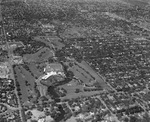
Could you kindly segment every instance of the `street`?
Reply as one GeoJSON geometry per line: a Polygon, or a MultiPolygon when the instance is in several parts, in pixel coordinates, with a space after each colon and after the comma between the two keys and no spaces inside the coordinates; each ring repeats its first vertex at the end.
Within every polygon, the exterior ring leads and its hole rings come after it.
{"type": "MultiPolygon", "coordinates": [[[[6,40],[6,44],[8,52],[8,65],[10,72],[10,80],[11,78],[14,82],[15,88],[15,93],[17,98],[18,106],[17,108],[11,107],[12,106],[5,104],[7,103],[3,103],[8,109],[15,110],[19,110],[20,114],[20,115],[22,122],[24,122],[22,118],[22,116],[21,112],[22,108],[18,94],[17,87],[16,88],[16,83],[14,75],[13,66],[12,61],[11,63],[12,59],[11,60],[12,56],[12,52],[8,42],[6,33],[5,28],[3,23],[2,12],[1,13],[2,6],[0,5],[0,20],[2,23],[1,27],[2,25],[1,30],[2,28],[2,34],[4,37],[5,42],[6,40]]],[[[2,2],[2,0],[0,0],[0,4],[2,2]]]]}

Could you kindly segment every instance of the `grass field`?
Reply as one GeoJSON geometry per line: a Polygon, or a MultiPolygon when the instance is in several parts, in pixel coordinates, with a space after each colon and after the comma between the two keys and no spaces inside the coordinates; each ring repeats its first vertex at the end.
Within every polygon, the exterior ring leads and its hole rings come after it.
{"type": "MultiPolygon", "coordinates": [[[[87,78],[88,79],[90,78],[94,80],[94,79],[99,82],[104,89],[109,89],[108,85],[106,84],[103,78],[103,77],[98,74],[84,61],[83,61],[80,63],[76,62],[75,64],[77,65],[75,65],[76,69],[82,69],[77,71],[81,72],[85,72],[83,73],[86,74],[87,78]]],[[[88,82],[86,82],[90,80],[85,80],[84,79],[85,83],[89,83],[88,82]]],[[[78,76],[79,74],[75,72],[77,74],[74,74],[78,76]]],[[[82,75],[81,79],[83,77],[82,75]]]]}
{"type": "Polygon", "coordinates": [[[86,92],[74,93],[74,92],[67,94],[67,96],[61,98],[62,100],[66,99],[79,98],[77,97],[88,96],[86,97],[91,96],[97,95],[101,92],[99,91],[92,91],[90,92],[86,92]]]}
{"type": "Polygon", "coordinates": [[[71,69],[71,70],[75,75],[75,77],[80,79],[82,81],[86,83],[89,83],[94,80],[87,72],[84,71],[86,70],[84,70],[80,67],[78,65],[74,65],[71,69]]]}
{"type": "Polygon", "coordinates": [[[74,93],[76,88],[77,89],[83,90],[81,89],[83,89],[83,85],[79,85],[77,80],[73,79],[72,81],[67,84],[65,84],[58,87],[63,88],[68,91],[66,92],[68,93],[74,93]]]}
{"type": "Polygon", "coordinates": [[[17,77],[17,82],[18,80],[20,87],[22,96],[21,94],[21,100],[23,101],[27,101],[28,96],[28,92],[26,88],[24,76],[23,78],[23,74],[22,76],[20,70],[18,67],[15,67],[14,69],[16,73],[17,77]]]}
{"type": "MultiPolygon", "coordinates": [[[[61,97],[62,101],[64,99],[70,99],[79,97],[83,96],[87,96],[96,95],[103,91],[103,89],[109,90],[111,90],[111,89],[106,83],[104,78],[90,67],[85,61],[83,61],[80,63],[79,63],[75,61],[76,62],[74,62],[72,67],[69,67],[69,71],[70,69],[74,74],[77,79],[74,79],[67,84],[65,84],[58,87],[63,88],[67,91],[67,93],[65,97],[61,97]],[[93,84],[98,82],[99,83],[102,88],[102,89],[94,90],[97,88],[93,84]],[[77,93],[75,93],[76,89],[77,89],[81,90],[77,93]],[[90,91],[85,91],[85,89],[87,89],[90,91]]],[[[67,65],[69,64],[67,63],[66,63],[67,65]]]]}
{"type": "Polygon", "coordinates": [[[84,96],[89,96],[98,94],[102,91],[92,91],[88,92],[84,91],[84,86],[79,84],[78,85],[78,81],[72,80],[72,81],[68,83],[70,84],[64,84],[66,85],[59,86],[59,88],[63,88],[67,91],[67,95],[65,97],[61,97],[62,101],[64,99],[70,99],[79,97],[84,96]],[[76,89],[79,89],[81,91],[79,93],[75,93],[76,89]]]}
{"type": "Polygon", "coordinates": [[[28,98],[30,95],[35,96],[36,95],[34,89],[35,83],[34,82],[35,80],[33,76],[25,69],[21,66],[16,66],[14,69],[16,73],[17,78],[17,82],[18,80],[20,87],[22,96],[21,94],[21,99],[24,103],[25,102],[29,99],[28,98]],[[29,85],[26,84],[27,81],[29,85]]]}
{"type": "Polygon", "coordinates": [[[28,64],[28,66],[32,73],[34,73],[34,76],[37,77],[41,76],[43,73],[44,72],[40,72],[35,63],[32,63],[28,64]]]}
{"type": "Polygon", "coordinates": [[[96,71],[95,71],[84,61],[83,61],[80,63],[77,62],[76,64],[80,67],[82,67],[85,71],[89,73],[90,76],[95,78],[95,80],[99,82],[104,89],[110,90],[110,88],[106,83],[101,75],[97,74],[96,71]]]}
{"type": "Polygon", "coordinates": [[[48,48],[44,48],[40,50],[36,53],[32,54],[27,54],[23,56],[25,62],[42,62],[46,60],[50,57],[53,57],[54,55],[53,51],[48,48]]]}
{"type": "Polygon", "coordinates": [[[47,37],[48,41],[52,44],[53,44],[55,48],[60,49],[62,49],[65,45],[64,44],[60,42],[60,39],[56,37],[57,38],[53,37],[55,38],[51,37],[47,37]]]}

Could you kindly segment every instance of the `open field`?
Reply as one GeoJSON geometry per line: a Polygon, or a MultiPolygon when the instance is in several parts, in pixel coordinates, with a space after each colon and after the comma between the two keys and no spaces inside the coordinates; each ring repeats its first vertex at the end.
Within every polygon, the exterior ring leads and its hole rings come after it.
{"type": "Polygon", "coordinates": [[[72,81],[67,84],[65,84],[58,87],[60,88],[64,88],[67,92],[66,96],[65,97],[61,97],[62,101],[64,99],[70,99],[79,97],[84,96],[89,96],[98,94],[102,91],[104,90],[102,89],[111,90],[111,88],[106,84],[105,79],[102,79],[104,78],[95,72],[97,71],[95,71],[84,61],[80,62],[82,63],[74,62],[74,63],[72,67],[69,67],[69,71],[70,69],[74,74],[77,79],[73,79],[72,81]],[[102,88],[101,90],[96,90],[96,86],[95,88],[94,83],[95,83],[98,82],[102,88]],[[75,92],[77,88],[80,92],[79,93],[75,93],[75,92]],[[85,91],[84,89],[88,89],[90,91],[85,91]]]}
{"type": "Polygon", "coordinates": [[[43,61],[48,59],[49,57],[53,57],[54,54],[53,51],[48,48],[44,48],[40,50],[36,53],[34,54],[27,54],[23,56],[25,57],[23,57],[25,62],[43,62],[43,61]]]}
{"type": "MultiPolygon", "coordinates": [[[[113,88],[110,88],[105,81],[105,78],[92,69],[85,61],[83,61],[80,63],[79,63],[75,61],[74,62],[72,67],[69,67],[69,70],[73,72],[75,77],[80,80],[79,82],[77,81],[79,85],[80,83],[83,88],[84,86],[82,85],[86,85],[89,87],[86,89],[92,89],[90,90],[94,89],[95,85],[93,84],[97,83],[102,87],[100,88],[105,89],[109,91],[113,88]]],[[[67,88],[70,93],[74,91],[72,90],[75,90],[76,87],[80,87],[75,83],[73,85],[65,86],[64,87],[66,90],[67,88]]],[[[67,63],[66,63],[67,65],[69,64],[67,63]]]]}
{"type": "Polygon", "coordinates": [[[26,88],[25,82],[25,78],[24,80],[23,75],[22,76],[18,67],[15,67],[14,69],[16,73],[17,79],[17,80],[19,83],[21,91],[20,91],[22,95],[21,96],[21,100],[23,101],[27,101],[28,96],[28,92],[26,88]]]}
{"type": "Polygon", "coordinates": [[[31,72],[35,74],[33,75],[36,77],[42,76],[41,75],[44,73],[40,72],[35,63],[32,63],[28,64],[28,66],[31,72]]]}
{"type": "Polygon", "coordinates": [[[62,101],[64,99],[70,99],[79,97],[84,96],[89,96],[98,94],[102,91],[96,90],[98,91],[93,91],[87,92],[89,91],[84,91],[84,87],[85,89],[84,85],[78,84],[78,81],[74,80],[73,80],[67,84],[65,84],[58,87],[60,88],[64,88],[67,92],[66,96],[65,97],[61,97],[62,101]],[[77,89],[81,92],[77,93],[76,93],[76,89],[77,89]]]}
{"type": "Polygon", "coordinates": [[[83,88],[83,85],[78,84],[78,81],[74,79],[72,81],[67,84],[65,84],[58,87],[63,88],[66,90],[67,90],[67,92],[68,94],[76,92],[75,91],[75,89],[80,89],[82,92],[83,88]]]}
{"type": "Polygon", "coordinates": [[[34,90],[34,86],[35,86],[34,82],[35,80],[33,76],[25,69],[21,66],[16,66],[14,69],[16,73],[17,80],[19,83],[21,91],[20,91],[22,95],[21,94],[21,99],[24,103],[25,102],[28,100],[29,95],[31,95],[31,93],[33,97],[35,95],[34,92],[35,94],[34,90]]]}
{"type": "Polygon", "coordinates": [[[94,81],[94,78],[90,76],[87,72],[84,71],[86,70],[84,70],[80,67],[78,65],[74,65],[70,70],[74,73],[75,77],[79,79],[85,83],[87,84],[91,82],[92,81],[94,81]]]}
{"type": "Polygon", "coordinates": [[[65,97],[61,97],[62,101],[64,99],[70,99],[79,97],[84,96],[89,96],[98,94],[102,91],[92,91],[88,92],[84,91],[84,86],[80,84],[79,84],[77,80],[73,79],[72,81],[67,84],[66,84],[59,86],[59,88],[63,88],[67,91],[67,95],[65,97]],[[76,89],[79,89],[81,91],[79,93],[75,93],[76,89]]]}
{"type": "Polygon", "coordinates": [[[88,72],[89,76],[94,77],[96,81],[97,81],[101,84],[102,88],[109,90],[110,90],[110,88],[106,83],[103,78],[103,77],[96,73],[85,61],[83,61],[80,63],[76,62],[76,65],[81,68],[86,72],[88,72]]]}
{"type": "Polygon", "coordinates": [[[88,96],[86,97],[100,94],[100,91],[92,91],[90,92],[86,92],[74,93],[74,92],[67,94],[67,96],[61,98],[61,100],[68,99],[76,98],[84,96],[88,96]]]}

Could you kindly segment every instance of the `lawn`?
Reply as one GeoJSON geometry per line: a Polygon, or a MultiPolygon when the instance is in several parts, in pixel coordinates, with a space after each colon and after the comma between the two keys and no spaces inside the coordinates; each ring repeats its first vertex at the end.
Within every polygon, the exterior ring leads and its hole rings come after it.
{"type": "Polygon", "coordinates": [[[20,88],[21,92],[20,90],[21,94],[21,98],[22,102],[23,102],[25,103],[28,99],[29,96],[36,96],[35,89],[34,90],[35,82],[34,83],[35,79],[31,74],[31,73],[26,70],[26,69],[21,66],[16,66],[14,69],[16,73],[17,79],[18,83],[19,81],[20,88]]]}
{"type": "Polygon", "coordinates": [[[28,64],[28,66],[30,70],[34,75],[36,77],[38,77],[42,75],[43,73],[44,72],[40,72],[40,71],[37,67],[35,63],[32,63],[28,64]]]}
{"type": "Polygon", "coordinates": [[[83,68],[78,67],[78,65],[74,65],[71,69],[72,72],[74,73],[75,77],[79,79],[85,83],[89,83],[89,82],[94,80],[89,74],[82,69],[83,68]]]}
{"type": "Polygon", "coordinates": [[[69,94],[70,94],[74,93],[76,89],[81,89],[79,90],[83,91],[83,85],[79,85],[77,80],[73,79],[72,81],[67,84],[65,84],[58,87],[63,88],[68,91],[66,92],[69,94]]]}
{"type": "Polygon", "coordinates": [[[36,53],[34,54],[27,54],[23,56],[25,57],[23,57],[25,62],[43,62],[43,61],[48,59],[49,57],[53,57],[54,55],[53,51],[48,48],[44,48],[40,50],[36,53]]]}
{"type": "Polygon", "coordinates": [[[63,100],[66,99],[70,99],[79,97],[84,96],[89,96],[98,94],[102,91],[89,91],[91,92],[84,91],[84,85],[80,84],[79,84],[78,80],[73,79],[72,81],[67,84],[65,84],[58,87],[60,88],[64,88],[67,92],[66,96],[60,98],[63,100]],[[79,89],[81,91],[79,93],[75,93],[76,89],[79,89]]]}
{"type": "Polygon", "coordinates": [[[89,73],[90,76],[95,78],[95,80],[99,82],[104,89],[110,90],[110,88],[106,83],[104,78],[90,67],[85,61],[83,61],[80,63],[76,62],[76,66],[77,65],[83,69],[84,69],[84,71],[89,73]]]}
{"type": "MultiPolygon", "coordinates": [[[[104,78],[90,67],[85,61],[83,61],[80,63],[79,63],[75,61],[74,61],[73,65],[69,67],[69,71],[70,69],[74,74],[77,79],[73,79],[72,81],[67,84],[65,84],[61,86],[58,87],[63,88],[67,91],[67,92],[66,96],[61,98],[62,99],[70,99],[75,98],[81,96],[89,96],[99,94],[102,90],[103,89],[109,90],[111,89],[106,83],[104,78]],[[99,83],[102,88],[100,91],[100,89],[98,90],[93,90],[96,88],[94,84],[95,83],[99,83]],[[75,93],[76,89],[79,89],[80,91],[79,93],[75,93]],[[90,90],[91,91],[84,91],[84,88],[86,88],[90,90]]],[[[69,66],[69,63],[68,62],[65,64],[69,66]]]]}
{"type": "Polygon", "coordinates": [[[17,79],[17,80],[19,83],[21,91],[20,91],[22,95],[21,96],[21,100],[23,101],[27,101],[28,96],[28,92],[25,84],[25,80],[22,74],[21,73],[20,69],[17,67],[14,68],[14,69],[16,73],[17,79]]]}

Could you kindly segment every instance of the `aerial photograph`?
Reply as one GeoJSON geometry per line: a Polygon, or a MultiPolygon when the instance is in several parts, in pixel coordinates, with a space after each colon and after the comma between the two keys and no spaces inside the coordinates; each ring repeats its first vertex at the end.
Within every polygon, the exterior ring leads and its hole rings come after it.
{"type": "Polygon", "coordinates": [[[0,0],[0,122],[150,122],[150,0],[0,0]]]}

